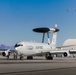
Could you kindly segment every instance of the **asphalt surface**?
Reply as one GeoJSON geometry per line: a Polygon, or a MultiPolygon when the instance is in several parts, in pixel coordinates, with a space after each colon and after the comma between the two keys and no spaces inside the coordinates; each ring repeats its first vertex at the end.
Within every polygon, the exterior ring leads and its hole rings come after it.
{"type": "Polygon", "coordinates": [[[41,57],[39,57],[37,60],[37,56],[34,60],[25,60],[27,59],[23,60],[15,60],[9,59],[11,60],[6,60],[6,58],[2,58],[4,59],[0,58],[0,75],[76,75],[76,58],[54,58],[54,60],[45,60],[44,57],[39,58],[41,57]]]}

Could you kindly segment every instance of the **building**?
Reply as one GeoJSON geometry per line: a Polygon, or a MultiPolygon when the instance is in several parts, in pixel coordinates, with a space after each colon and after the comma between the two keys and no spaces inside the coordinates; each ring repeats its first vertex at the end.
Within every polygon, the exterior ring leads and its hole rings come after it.
{"type": "Polygon", "coordinates": [[[68,45],[76,45],[76,39],[68,39],[64,41],[63,46],[68,45]]]}
{"type": "MultiPolygon", "coordinates": [[[[76,45],[76,39],[68,39],[64,41],[63,46],[72,45],[76,45]]],[[[76,57],[76,49],[75,51],[76,48],[74,47],[73,46],[74,50],[70,50],[70,56],[75,57],[76,57]]]]}

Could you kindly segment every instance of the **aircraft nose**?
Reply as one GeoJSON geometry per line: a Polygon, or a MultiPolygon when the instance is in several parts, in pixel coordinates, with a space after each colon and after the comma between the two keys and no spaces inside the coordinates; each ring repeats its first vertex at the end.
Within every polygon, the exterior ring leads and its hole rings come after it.
{"type": "Polygon", "coordinates": [[[15,50],[17,48],[17,44],[15,44],[14,47],[15,50]]]}
{"type": "Polygon", "coordinates": [[[19,43],[15,44],[14,48],[16,49],[24,45],[22,44],[17,44],[19,43]]]}
{"type": "Polygon", "coordinates": [[[14,48],[17,47],[17,44],[15,44],[14,48]]]}

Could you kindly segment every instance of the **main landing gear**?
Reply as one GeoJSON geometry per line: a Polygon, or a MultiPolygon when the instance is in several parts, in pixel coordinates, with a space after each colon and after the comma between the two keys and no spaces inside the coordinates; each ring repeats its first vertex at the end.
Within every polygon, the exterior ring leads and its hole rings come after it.
{"type": "Polygon", "coordinates": [[[53,55],[52,57],[51,53],[47,54],[45,56],[47,60],[53,60],[53,55]]]}
{"type": "Polygon", "coordinates": [[[22,60],[23,58],[23,54],[22,56],[21,54],[19,59],[22,60]]]}
{"type": "MultiPolygon", "coordinates": [[[[32,60],[33,58],[33,56],[27,56],[28,61],[29,60],[32,60]]],[[[20,60],[24,59],[23,58],[23,55],[20,55],[20,60]]]]}
{"type": "Polygon", "coordinates": [[[27,59],[30,60],[31,59],[32,61],[33,57],[34,56],[27,56],[27,59]]]}

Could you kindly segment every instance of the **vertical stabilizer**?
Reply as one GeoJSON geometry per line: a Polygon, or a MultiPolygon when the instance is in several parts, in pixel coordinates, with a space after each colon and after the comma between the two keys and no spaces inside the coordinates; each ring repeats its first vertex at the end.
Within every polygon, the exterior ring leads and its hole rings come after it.
{"type": "Polygon", "coordinates": [[[51,44],[54,45],[56,45],[57,36],[57,32],[53,32],[53,36],[51,44]]]}
{"type": "Polygon", "coordinates": [[[53,36],[51,44],[54,45],[56,45],[57,37],[57,33],[59,30],[57,26],[57,23],[54,28],[56,30],[53,32],[53,36]]]}
{"type": "Polygon", "coordinates": [[[48,41],[48,45],[50,45],[50,42],[49,33],[47,33],[48,41]]]}

